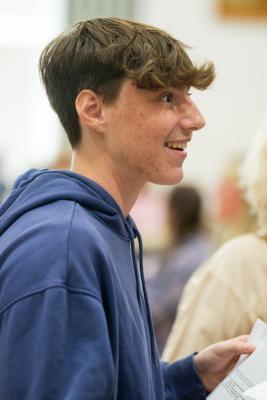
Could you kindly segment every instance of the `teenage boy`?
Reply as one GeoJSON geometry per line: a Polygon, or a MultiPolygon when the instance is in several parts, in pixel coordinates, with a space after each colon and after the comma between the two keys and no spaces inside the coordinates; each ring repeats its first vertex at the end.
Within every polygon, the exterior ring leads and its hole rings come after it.
{"type": "Polygon", "coordinates": [[[79,23],[50,43],[40,57],[40,71],[50,102],[65,129],[73,149],[71,171],[31,170],[18,179],[10,196],[1,208],[0,275],[0,398],[11,400],[144,400],[185,399],[200,400],[220,382],[242,353],[251,353],[253,349],[243,337],[220,343],[203,351],[170,365],[159,362],[152,326],[143,274],[141,237],[129,213],[146,182],[161,184],[177,184],[183,177],[182,165],[186,157],[186,148],[194,132],[204,126],[205,120],[190,97],[189,88],[205,89],[214,79],[213,64],[195,67],[186,53],[183,44],[157,28],[119,19],[97,19],[79,23]],[[139,259],[135,258],[137,243],[139,248],[139,259]]]}

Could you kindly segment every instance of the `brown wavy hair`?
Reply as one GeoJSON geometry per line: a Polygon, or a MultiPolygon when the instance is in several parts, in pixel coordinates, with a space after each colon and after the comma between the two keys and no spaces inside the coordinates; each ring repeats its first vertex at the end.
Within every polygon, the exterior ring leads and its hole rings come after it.
{"type": "Polygon", "coordinates": [[[90,89],[101,95],[106,103],[110,103],[115,100],[119,93],[122,84],[126,78],[133,80],[139,88],[154,90],[166,87],[186,88],[193,87],[200,89],[206,89],[214,79],[214,67],[212,63],[208,62],[200,66],[194,65],[186,52],[187,46],[160,29],[140,23],[114,18],[99,18],[78,23],[48,44],[40,56],[39,65],[40,74],[46,90],[51,105],[58,115],[73,148],[80,142],[80,128],[75,105],[75,100],[79,92],[85,89],[90,89]]]}

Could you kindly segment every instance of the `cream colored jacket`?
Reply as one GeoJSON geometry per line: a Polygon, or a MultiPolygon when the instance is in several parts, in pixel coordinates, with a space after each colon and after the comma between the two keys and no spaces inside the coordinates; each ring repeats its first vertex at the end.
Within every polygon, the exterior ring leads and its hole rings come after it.
{"type": "Polygon", "coordinates": [[[267,242],[253,234],[246,234],[233,239],[224,244],[216,253],[193,274],[185,287],[174,324],[163,353],[163,360],[172,361],[196,351],[200,350],[213,343],[240,335],[249,333],[256,319],[260,318],[267,322],[267,242]]]}

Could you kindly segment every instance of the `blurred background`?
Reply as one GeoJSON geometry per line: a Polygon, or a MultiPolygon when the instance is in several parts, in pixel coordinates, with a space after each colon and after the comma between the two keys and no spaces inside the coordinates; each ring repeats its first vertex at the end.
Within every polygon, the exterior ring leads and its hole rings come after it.
{"type": "MultiPolygon", "coordinates": [[[[81,19],[109,16],[128,18],[154,25],[166,30],[185,43],[191,46],[190,55],[197,62],[212,60],[216,65],[217,77],[212,87],[203,92],[193,92],[193,98],[206,118],[207,126],[195,136],[188,149],[188,156],[184,166],[185,176],[184,183],[196,190],[201,198],[201,228],[216,246],[232,236],[250,230],[254,223],[238,185],[238,169],[252,141],[254,132],[267,106],[267,0],[55,0],[0,0],[0,89],[0,201],[4,199],[11,187],[16,176],[29,168],[68,168],[70,150],[56,116],[51,109],[39,79],[38,70],[38,58],[44,46],[63,30],[81,19]]],[[[170,187],[160,187],[150,184],[141,194],[132,214],[144,238],[147,281],[153,279],[166,257],[166,252],[174,243],[170,227],[169,206],[170,187]]]]}

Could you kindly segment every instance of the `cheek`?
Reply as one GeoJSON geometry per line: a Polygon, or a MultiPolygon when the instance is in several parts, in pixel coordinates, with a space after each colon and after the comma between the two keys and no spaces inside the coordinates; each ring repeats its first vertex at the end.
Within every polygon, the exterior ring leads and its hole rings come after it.
{"type": "Polygon", "coordinates": [[[117,131],[116,136],[119,141],[118,146],[122,146],[130,152],[132,158],[139,158],[140,162],[148,161],[153,158],[154,154],[159,151],[159,148],[163,146],[167,138],[177,126],[177,116],[172,112],[162,114],[157,112],[148,114],[136,109],[128,108],[127,112],[117,113],[115,118],[117,131]]]}
{"type": "Polygon", "coordinates": [[[140,149],[146,141],[148,136],[147,134],[148,130],[148,125],[145,116],[141,113],[139,114],[131,112],[127,116],[123,116],[120,121],[120,135],[122,142],[126,143],[128,146],[133,147],[131,146],[137,147],[140,143],[140,149]]]}

